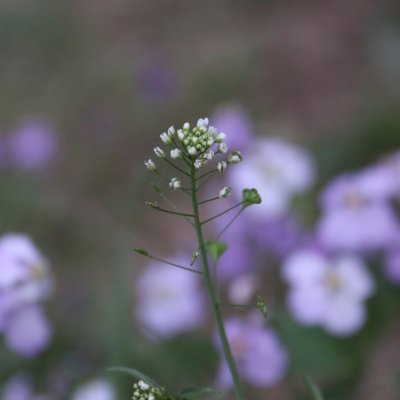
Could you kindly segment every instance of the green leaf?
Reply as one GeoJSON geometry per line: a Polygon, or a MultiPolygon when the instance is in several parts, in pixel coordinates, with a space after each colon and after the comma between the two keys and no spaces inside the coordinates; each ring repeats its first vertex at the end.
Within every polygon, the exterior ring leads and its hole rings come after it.
{"type": "Polygon", "coordinates": [[[124,367],[118,366],[113,366],[115,367],[110,367],[106,369],[106,371],[113,372],[119,372],[127,374],[134,377],[139,380],[141,380],[153,387],[161,387],[155,381],[143,373],[135,369],[131,368],[124,367]]]}
{"type": "Polygon", "coordinates": [[[207,241],[206,244],[206,248],[209,253],[213,259],[214,262],[217,262],[220,257],[227,249],[228,248],[226,244],[222,242],[214,241],[207,241]]]}
{"type": "Polygon", "coordinates": [[[304,376],[304,379],[309,390],[312,396],[312,400],[324,400],[323,396],[321,391],[315,384],[308,376],[304,376]]]}
{"type": "Polygon", "coordinates": [[[243,207],[247,207],[254,204],[260,204],[262,201],[261,197],[255,188],[250,188],[252,189],[245,188],[242,193],[243,207]]]}
{"type": "Polygon", "coordinates": [[[193,399],[205,394],[211,394],[220,393],[220,391],[219,390],[212,387],[207,387],[197,386],[199,387],[194,387],[183,389],[179,395],[180,398],[185,399],[193,399]]]}
{"type": "Polygon", "coordinates": [[[268,310],[266,304],[264,300],[261,296],[258,295],[257,298],[257,303],[256,305],[259,310],[262,314],[265,319],[266,319],[268,314],[268,310]]]}
{"type": "Polygon", "coordinates": [[[149,254],[145,249],[141,248],[135,248],[134,251],[139,254],[145,256],[149,256],[149,254]]]}

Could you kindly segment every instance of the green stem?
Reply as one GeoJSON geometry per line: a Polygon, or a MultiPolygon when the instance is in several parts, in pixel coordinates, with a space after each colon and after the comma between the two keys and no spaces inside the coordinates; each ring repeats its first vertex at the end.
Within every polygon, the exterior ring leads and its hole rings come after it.
{"type": "Polygon", "coordinates": [[[195,228],[204,270],[203,272],[206,285],[209,296],[212,303],[214,313],[216,320],[218,332],[222,345],[223,350],[232,378],[234,385],[235,393],[238,400],[244,400],[244,396],[242,390],[239,376],[237,368],[230,346],[225,329],[219,301],[210,272],[205,243],[202,230],[202,226],[199,212],[197,195],[195,169],[193,165],[190,166],[192,204],[195,228]]]}

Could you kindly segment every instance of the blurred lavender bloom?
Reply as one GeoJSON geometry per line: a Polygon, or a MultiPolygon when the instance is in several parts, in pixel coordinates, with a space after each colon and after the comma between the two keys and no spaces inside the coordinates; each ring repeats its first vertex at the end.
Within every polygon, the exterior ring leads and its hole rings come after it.
{"type": "Polygon", "coordinates": [[[57,150],[57,142],[55,134],[50,125],[44,120],[35,119],[22,123],[12,134],[9,139],[9,148],[11,160],[19,167],[26,170],[32,170],[40,168],[44,166],[55,157],[57,150]]]}
{"type": "Polygon", "coordinates": [[[374,293],[374,283],[361,259],[351,256],[342,256],[332,259],[314,251],[303,250],[294,253],[286,261],[283,268],[283,277],[289,286],[289,290],[287,300],[290,311],[299,322],[306,325],[319,325],[333,335],[346,336],[356,333],[362,326],[366,320],[365,300],[374,293]]]}
{"type": "Polygon", "coordinates": [[[4,138],[1,136],[2,134],[0,130],[0,168],[4,167],[6,164],[6,146],[4,138]]]}
{"type": "MultiPolygon", "coordinates": [[[[205,302],[204,295],[200,288],[201,278],[199,275],[157,262],[148,265],[136,283],[136,290],[138,302],[136,312],[138,318],[143,326],[148,329],[150,334],[165,338],[171,337],[182,332],[188,331],[197,327],[204,321],[205,313],[205,302]]],[[[188,266],[189,260],[181,257],[173,260],[173,262],[179,265],[188,266]]]]}
{"type": "Polygon", "coordinates": [[[370,168],[358,174],[344,175],[334,180],[324,191],[321,198],[323,213],[317,228],[317,235],[322,245],[331,250],[340,250],[359,251],[376,250],[390,245],[400,233],[400,228],[395,214],[387,200],[392,190],[392,185],[385,170],[380,168],[370,168]]]}
{"type": "Polygon", "coordinates": [[[3,390],[1,393],[1,400],[50,400],[50,398],[44,395],[38,395],[34,393],[34,389],[30,380],[28,377],[22,374],[20,374],[11,378],[6,384],[3,388],[3,390]]]}
{"type": "Polygon", "coordinates": [[[304,192],[310,187],[314,180],[314,165],[309,155],[306,150],[300,147],[289,143],[279,138],[264,138],[252,142],[252,147],[248,151],[240,168],[231,167],[228,179],[235,193],[241,193],[243,188],[256,188],[262,197],[262,204],[252,207],[250,207],[248,213],[254,216],[261,217],[276,217],[284,215],[287,211],[289,207],[290,201],[293,195],[304,192]]]}
{"type": "Polygon", "coordinates": [[[283,257],[297,248],[306,244],[311,239],[303,231],[298,222],[290,216],[286,216],[284,217],[270,219],[254,224],[254,229],[253,238],[258,248],[264,252],[280,257],[283,257]]]}
{"type": "Polygon", "coordinates": [[[4,333],[6,343],[10,349],[25,357],[31,357],[36,355],[47,346],[51,338],[51,329],[41,310],[36,304],[50,294],[53,287],[53,283],[48,264],[27,235],[12,233],[0,236],[0,332],[4,333]],[[29,331],[29,336],[25,333],[29,331]]]}
{"type": "Polygon", "coordinates": [[[0,330],[8,313],[24,305],[37,302],[45,298],[51,293],[53,286],[53,282],[50,272],[48,262],[41,254],[27,235],[14,233],[9,233],[0,237],[0,330]]]}
{"type": "MultiPolygon", "coordinates": [[[[227,334],[238,369],[242,379],[257,387],[270,387],[278,383],[283,377],[286,371],[289,359],[287,351],[283,347],[275,333],[264,325],[262,317],[258,315],[256,318],[243,319],[235,317],[225,321],[225,326],[227,334]]],[[[225,361],[221,361],[217,377],[217,385],[226,388],[232,386],[231,376],[225,361]]]]}
{"type": "Polygon", "coordinates": [[[9,315],[6,321],[6,325],[4,330],[5,342],[10,349],[24,357],[30,358],[35,356],[47,347],[52,337],[52,329],[42,310],[37,306],[31,305],[20,308],[9,315]]]}
{"type": "Polygon", "coordinates": [[[226,142],[229,148],[233,150],[246,151],[254,136],[254,130],[253,125],[247,112],[243,107],[238,104],[229,104],[227,105],[223,105],[216,109],[211,120],[213,121],[213,125],[217,127],[219,131],[227,134],[226,142]]]}
{"type": "Polygon", "coordinates": [[[396,247],[391,250],[387,253],[384,265],[384,271],[386,276],[394,283],[398,285],[400,285],[400,247],[396,247]]]}
{"type": "Polygon", "coordinates": [[[95,379],[82,385],[76,389],[72,395],[72,400],[115,400],[116,398],[115,390],[111,383],[105,380],[101,379],[95,379]]]}

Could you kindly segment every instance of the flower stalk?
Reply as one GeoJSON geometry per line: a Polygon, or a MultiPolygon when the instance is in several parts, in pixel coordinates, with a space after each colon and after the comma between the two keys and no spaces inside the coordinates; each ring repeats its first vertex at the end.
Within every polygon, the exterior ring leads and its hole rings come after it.
{"type": "Polygon", "coordinates": [[[245,400],[241,386],[239,374],[237,368],[231,349],[224,326],[223,319],[217,293],[212,280],[207,255],[206,247],[203,235],[197,196],[196,179],[196,171],[194,166],[191,166],[191,189],[192,205],[194,217],[194,225],[199,246],[201,259],[203,266],[204,279],[210,299],[211,300],[216,321],[218,333],[220,338],[223,350],[232,378],[237,399],[240,400],[245,400]]]}

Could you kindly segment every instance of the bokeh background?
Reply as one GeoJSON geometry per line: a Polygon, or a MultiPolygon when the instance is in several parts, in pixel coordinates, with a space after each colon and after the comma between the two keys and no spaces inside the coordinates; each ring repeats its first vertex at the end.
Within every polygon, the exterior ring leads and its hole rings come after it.
{"type": "MultiPolygon", "coordinates": [[[[156,196],[148,182],[162,182],[142,165],[159,143],[159,134],[172,125],[179,127],[187,120],[193,125],[199,117],[208,116],[211,124],[241,140],[250,157],[253,141],[274,137],[304,148],[313,164],[314,182],[292,198],[284,216],[296,219],[297,229],[309,239],[323,214],[319,200],[326,186],[343,173],[360,171],[389,159],[400,150],[400,5],[396,0],[310,1],[223,0],[211,1],[148,0],[12,1],[0,1],[0,235],[16,232],[27,234],[49,261],[55,284],[52,293],[42,305],[53,333],[51,341],[37,355],[26,357],[10,349],[5,339],[0,344],[0,386],[4,388],[15,376],[29,379],[35,393],[47,395],[46,399],[70,399],[83,384],[100,378],[112,383],[117,399],[131,398],[131,378],[105,372],[106,366],[123,365],[141,369],[172,390],[199,384],[214,384],[220,358],[213,338],[212,317],[206,317],[198,327],[163,338],[145,332],[136,311],[139,306],[138,282],[148,264],[133,252],[133,247],[145,247],[153,253],[172,257],[194,249],[186,226],[145,207],[143,202],[156,196]]],[[[254,398],[285,399],[309,399],[301,374],[308,374],[322,387],[327,399],[398,399],[400,395],[399,260],[391,279],[384,272],[384,253],[393,243],[381,243],[372,255],[358,248],[353,253],[362,258],[375,283],[375,292],[367,302],[367,320],[357,332],[345,337],[332,334],[318,326],[305,326],[295,319],[285,304],[287,290],[280,273],[285,260],[303,240],[278,251],[271,239],[279,235],[279,244],[293,239],[285,229],[276,232],[271,227],[267,233],[259,235],[259,249],[272,248],[268,254],[254,249],[260,285],[250,291],[263,293],[270,308],[269,329],[274,329],[290,360],[281,376],[269,387],[248,386],[254,398]]],[[[3,392],[4,400],[35,400],[34,394],[7,397],[3,392]]],[[[399,211],[398,197],[388,197],[395,214],[399,211]]],[[[94,391],[78,399],[104,399],[94,391]]],[[[243,271],[225,281],[227,292],[234,279],[242,276],[243,271]]],[[[171,196],[181,203],[178,193],[171,196]]]]}

